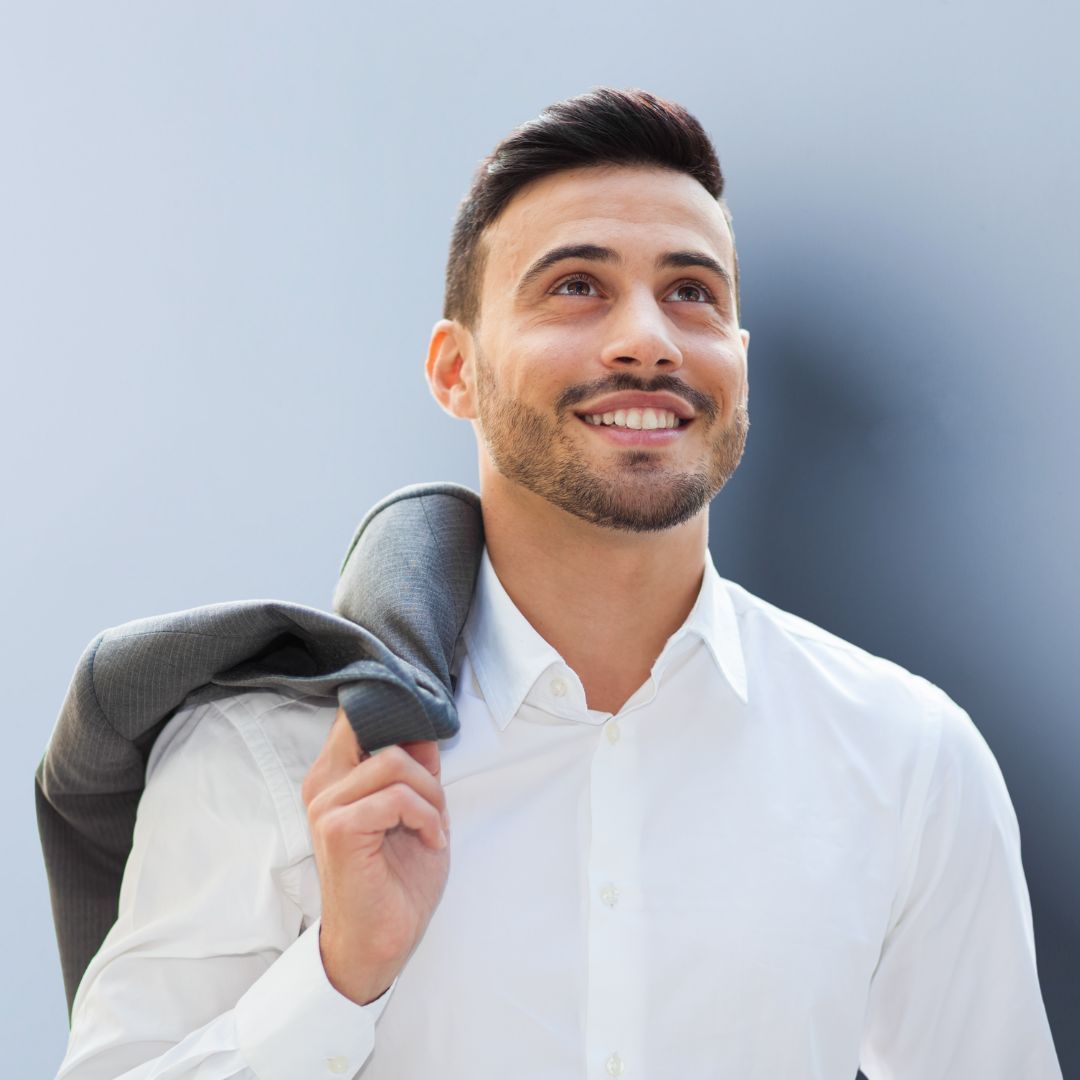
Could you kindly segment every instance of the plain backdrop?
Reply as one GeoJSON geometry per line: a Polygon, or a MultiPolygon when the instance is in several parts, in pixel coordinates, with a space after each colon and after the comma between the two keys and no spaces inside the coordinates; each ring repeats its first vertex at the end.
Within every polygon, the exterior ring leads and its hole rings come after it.
{"type": "Polygon", "coordinates": [[[80,653],[98,630],[133,618],[228,599],[275,597],[326,607],[355,522],[385,492],[422,479],[477,483],[472,430],[438,411],[421,374],[430,328],[441,313],[443,268],[452,219],[478,161],[512,128],[554,101],[601,84],[642,87],[685,104],[713,136],[725,171],[741,261],[744,323],[750,330],[750,443],[739,473],[712,506],[711,545],[719,571],[771,601],[935,681],[968,710],[999,760],[1019,817],[1044,995],[1066,1078],[1080,1076],[1077,666],[1080,528],[1075,470],[1080,379],[1077,351],[1077,16],[1066,2],[993,2],[660,4],[605,0],[574,4],[35,3],[5,4],[0,19],[0,332],[4,525],[0,537],[8,751],[2,757],[4,974],[0,1010],[7,1076],[51,1077],[64,1051],[67,1018],[33,810],[32,778],[80,653]]]}

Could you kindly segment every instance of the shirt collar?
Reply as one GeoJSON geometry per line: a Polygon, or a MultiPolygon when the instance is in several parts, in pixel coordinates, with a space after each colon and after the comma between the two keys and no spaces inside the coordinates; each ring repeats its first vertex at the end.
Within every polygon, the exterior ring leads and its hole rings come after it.
{"type": "MultiPolygon", "coordinates": [[[[521,707],[537,680],[552,666],[567,666],[559,653],[531,625],[510,598],[494,570],[485,545],[481,557],[471,609],[462,634],[476,681],[500,730],[505,728],[521,707]]],[[[670,637],[652,669],[657,678],[670,660],[685,650],[685,639],[692,636],[705,642],[716,666],[742,702],[747,703],[747,678],[736,613],[724,581],[718,576],[710,554],[706,551],[705,570],[697,601],[682,626],[670,637]]]]}

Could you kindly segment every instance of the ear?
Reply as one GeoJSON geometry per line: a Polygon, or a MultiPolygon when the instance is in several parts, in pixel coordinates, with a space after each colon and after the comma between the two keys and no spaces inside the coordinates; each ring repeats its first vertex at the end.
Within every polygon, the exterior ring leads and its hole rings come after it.
{"type": "Polygon", "coordinates": [[[442,408],[452,416],[468,419],[477,418],[471,333],[455,320],[441,319],[433,327],[425,368],[429,389],[442,408]]]}

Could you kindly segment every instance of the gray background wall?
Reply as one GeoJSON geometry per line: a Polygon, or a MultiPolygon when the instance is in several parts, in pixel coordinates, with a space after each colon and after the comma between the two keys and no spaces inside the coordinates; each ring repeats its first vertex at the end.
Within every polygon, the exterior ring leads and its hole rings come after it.
{"type": "Polygon", "coordinates": [[[443,264],[452,216],[478,160],[511,128],[554,100],[598,85],[639,86],[683,102],[714,135],[727,176],[742,264],[745,323],[751,330],[751,440],[742,469],[713,507],[712,544],[719,570],[767,598],[937,681],[972,714],[1001,763],[1021,824],[1044,993],[1066,1077],[1080,1076],[1076,678],[1079,524],[1074,469],[1080,384],[1076,352],[1077,20],[1065,3],[799,3],[456,5],[36,3],[0,13],[0,355],[3,359],[3,631],[9,742],[0,767],[5,860],[3,1038],[8,1075],[52,1076],[65,1044],[65,1009],[32,808],[31,779],[80,651],[101,628],[144,615],[232,598],[279,597],[327,607],[339,560],[358,516],[387,490],[425,478],[476,483],[471,432],[438,411],[421,378],[427,336],[440,311],[443,264]]]}

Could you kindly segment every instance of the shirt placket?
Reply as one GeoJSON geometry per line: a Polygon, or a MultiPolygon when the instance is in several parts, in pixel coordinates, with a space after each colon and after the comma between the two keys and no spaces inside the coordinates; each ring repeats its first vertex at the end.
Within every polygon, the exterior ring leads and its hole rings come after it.
{"type": "Polygon", "coordinates": [[[588,970],[586,1017],[587,1078],[624,1077],[628,1080],[643,1076],[643,1039],[646,1026],[644,944],[641,928],[640,816],[637,747],[623,720],[612,718],[601,727],[590,771],[590,821],[587,918],[588,970]]]}

